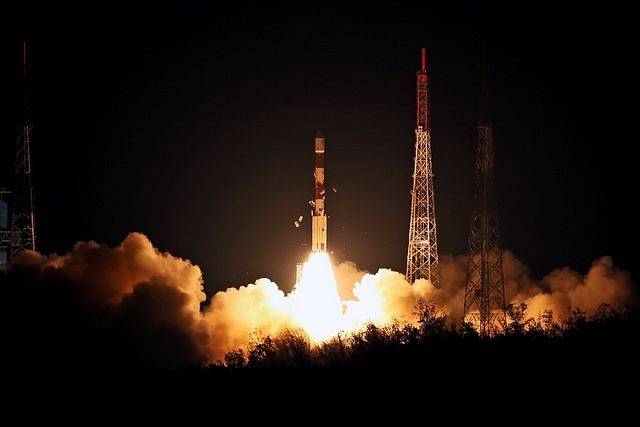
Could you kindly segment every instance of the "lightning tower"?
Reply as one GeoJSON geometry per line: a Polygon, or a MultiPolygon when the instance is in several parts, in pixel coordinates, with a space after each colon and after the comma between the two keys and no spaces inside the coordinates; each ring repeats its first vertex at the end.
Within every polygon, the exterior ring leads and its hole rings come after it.
{"type": "Polygon", "coordinates": [[[474,197],[475,206],[472,215],[469,239],[469,251],[464,308],[464,320],[474,325],[482,336],[492,336],[503,331],[506,323],[502,258],[498,228],[496,190],[494,180],[494,158],[492,134],[492,124],[490,120],[489,84],[486,67],[483,62],[481,69],[480,112],[475,173],[476,183],[474,197]]]}
{"type": "Polygon", "coordinates": [[[416,135],[412,198],[406,278],[412,284],[418,279],[429,279],[435,287],[439,287],[438,258],[436,224],[434,197],[430,131],[429,90],[429,80],[426,71],[426,50],[422,47],[422,70],[416,73],[417,81],[417,120],[415,133],[416,135]]]}
{"type": "Polygon", "coordinates": [[[36,250],[33,189],[31,178],[31,166],[29,140],[29,134],[32,127],[29,122],[28,111],[28,69],[26,59],[26,41],[23,45],[22,66],[23,98],[23,119],[22,124],[18,129],[15,169],[15,179],[13,196],[11,240],[10,258],[25,249],[36,250]]]}

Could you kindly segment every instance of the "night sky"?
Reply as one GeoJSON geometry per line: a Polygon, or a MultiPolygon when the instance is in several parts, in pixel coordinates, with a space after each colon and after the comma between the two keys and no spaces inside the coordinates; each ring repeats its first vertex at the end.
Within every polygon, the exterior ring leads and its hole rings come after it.
{"type": "Polygon", "coordinates": [[[21,122],[20,72],[22,41],[27,41],[32,168],[36,208],[37,249],[44,254],[66,254],[77,241],[94,241],[115,247],[131,232],[143,232],[159,250],[191,261],[202,269],[206,295],[268,277],[288,292],[295,282],[296,263],[307,260],[311,241],[309,200],[313,199],[314,136],[321,129],[326,139],[325,170],[328,192],[326,207],[329,217],[328,242],[334,264],[349,261],[374,274],[380,267],[405,272],[410,214],[416,115],[415,74],[420,68],[420,48],[427,48],[427,71],[431,80],[431,137],[439,253],[464,256],[468,249],[477,137],[479,74],[484,44],[491,77],[491,110],[502,245],[528,266],[534,280],[565,266],[585,274],[593,260],[612,255],[614,266],[632,273],[639,284],[636,155],[637,90],[629,13],[598,10],[563,11],[546,2],[508,5],[491,2],[446,2],[449,6],[388,3],[355,7],[315,1],[288,7],[279,2],[236,6],[190,1],[137,4],[97,3],[81,10],[39,5],[15,16],[11,37],[2,41],[2,187],[11,188],[17,129],[21,122]],[[293,226],[300,214],[305,217],[300,228],[293,226]]]}

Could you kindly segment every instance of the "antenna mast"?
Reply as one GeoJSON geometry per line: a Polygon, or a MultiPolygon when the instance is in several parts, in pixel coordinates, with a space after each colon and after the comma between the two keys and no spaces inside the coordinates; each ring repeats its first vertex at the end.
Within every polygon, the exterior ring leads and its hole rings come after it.
{"type": "Polygon", "coordinates": [[[430,133],[429,89],[429,80],[426,71],[426,49],[422,47],[422,62],[421,71],[416,73],[417,103],[417,114],[415,151],[411,213],[406,278],[412,284],[418,279],[429,279],[435,288],[439,288],[438,258],[436,224],[434,196],[430,133]]]}
{"type": "Polygon", "coordinates": [[[489,81],[484,59],[481,69],[481,90],[480,94],[481,112],[478,128],[478,137],[476,163],[476,174],[475,205],[472,215],[469,239],[469,250],[464,309],[464,320],[477,328],[481,336],[491,336],[504,331],[506,324],[502,254],[498,230],[496,190],[494,180],[494,158],[492,134],[492,125],[490,120],[489,81]]]}
{"type": "Polygon", "coordinates": [[[15,169],[15,183],[13,197],[11,242],[11,250],[10,257],[13,257],[25,249],[36,250],[34,215],[34,205],[33,190],[31,178],[31,171],[29,139],[29,135],[31,128],[28,115],[28,68],[26,60],[26,42],[24,42],[22,60],[23,102],[23,123],[18,129],[15,169]]]}

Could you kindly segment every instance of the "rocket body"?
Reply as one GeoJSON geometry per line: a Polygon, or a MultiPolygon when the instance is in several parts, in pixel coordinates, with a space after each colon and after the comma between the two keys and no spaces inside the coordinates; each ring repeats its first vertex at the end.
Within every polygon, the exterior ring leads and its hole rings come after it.
{"type": "Polygon", "coordinates": [[[326,252],[327,248],[327,217],[325,211],[325,192],[324,169],[324,159],[325,141],[322,132],[318,131],[315,140],[315,167],[314,171],[315,185],[315,197],[313,205],[312,218],[312,252],[326,252]]]}

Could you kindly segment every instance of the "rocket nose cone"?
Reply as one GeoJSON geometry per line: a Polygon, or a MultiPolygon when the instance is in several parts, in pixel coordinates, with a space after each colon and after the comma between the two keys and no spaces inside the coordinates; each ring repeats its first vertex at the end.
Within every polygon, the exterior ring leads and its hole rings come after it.
{"type": "Polygon", "coordinates": [[[323,134],[321,130],[318,130],[316,137],[317,138],[324,138],[323,134]]]}

